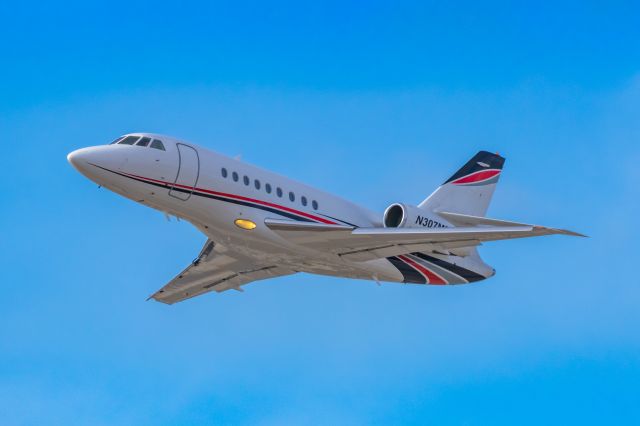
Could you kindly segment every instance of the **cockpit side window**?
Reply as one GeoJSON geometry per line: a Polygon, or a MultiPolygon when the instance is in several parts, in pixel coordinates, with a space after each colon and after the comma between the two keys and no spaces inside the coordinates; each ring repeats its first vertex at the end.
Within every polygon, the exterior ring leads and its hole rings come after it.
{"type": "Polygon", "coordinates": [[[166,151],[162,141],[161,141],[157,139],[153,139],[153,140],[151,143],[150,147],[153,148],[161,150],[166,151]]]}
{"type": "Polygon", "coordinates": [[[146,147],[150,142],[151,140],[151,138],[147,137],[143,137],[135,144],[138,146],[146,147]]]}
{"type": "Polygon", "coordinates": [[[139,138],[140,140],[140,136],[128,136],[118,142],[118,144],[131,145],[133,145],[139,138]]]}

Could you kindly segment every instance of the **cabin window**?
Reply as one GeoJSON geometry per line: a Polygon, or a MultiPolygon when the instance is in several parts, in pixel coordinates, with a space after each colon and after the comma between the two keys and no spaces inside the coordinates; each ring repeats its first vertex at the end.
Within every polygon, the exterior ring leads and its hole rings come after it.
{"type": "Polygon", "coordinates": [[[120,144],[128,145],[132,145],[141,137],[137,136],[127,136],[119,142],[117,143],[120,144]]]}
{"type": "Polygon", "coordinates": [[[245,175],[243,178],[243,180],[244,184],[248,186],[250,184],[250,180],[248,176],[245,175]]]}
{"type": "Polygon", "coordinates": [[[318,207],[318,202],[315,200],[312,201],[312,206],[314,210],[317,210],[319,206],[318,207]]]}
{"type": "Polygon", "coordinates": [[[223,178],[227,178],[228,174],[227,169],[222,167],[221,172],[223,178]]]}
{"type": "Polygon", "coordinates": [[[257,179],[254,180],[254,185],[257,190],[260,190],[261,184],[259,180],[257,179]]]}
{"type": "Polygon", "coordinates": [[[239,180],[239,176],[237,172],[234,171],[232,174],[232,177],[233,181],[237,182],[239,180]]]}
{"type": "Polygon", "coordinates": [[[301,197],[301,202],[303,206],[307,206],[307,198],[304,196],[301,197]]]}
{"type": "Polygon", "coordinates": [[[151,140],[151,138],[147,137],[143,137],[135,144],[138,146],[146,147],[150,142],[151,140]]]}
{"type": "Polygon", "coordinates": [[[295,200],[295,194],[293,192],[289,192],[289,198],[291,202],[294,202],[295,200]]]}
{"type": "Polygon", "coordinates": [[[153,139],[153,140],[151,143],[150,147],[153,148],[164,151],[166,151],[162,141],[161,141],[157,139],[153,139]]]}
{"type": "Polygon", "coordinates": [[[276,191],[278,197],[282,197],[283,193],[282,189],[279,186],[276,191]]]}
{"type": "Polygon", "coordinates": [[[266,185],[265,183],[265,188],[266,192],[270,194],[272,192],[272,188],[270,184],[268,182],[266,185]]]}

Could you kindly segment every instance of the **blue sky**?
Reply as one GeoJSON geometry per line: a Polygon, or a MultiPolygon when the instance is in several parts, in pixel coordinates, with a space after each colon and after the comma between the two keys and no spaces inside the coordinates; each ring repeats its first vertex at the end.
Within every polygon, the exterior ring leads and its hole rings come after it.
{"type": "Polygon", "coordinates": [[[597,4],[578,2],[529,6],[504,3],[355,2],[243,4],[190,3],[170,4],[104,1],[89,3],[4,2],[0,7],[0,133],[5,156],[0,253],[3,269],[0,332],[0,409],[3,424],[116,424],[121,425],[226,424],[630,424],[640,422],[640,312],[640,283],[636,275],[640,176],[640,11],[636,2],[597,4]],[[494,278],[475,285],[446,288],[395,285],[298,275],[247,286],[246,291],[209,295],[170,307],[144,300],[193,259],[205,239],[187,223],[167,222],[162,215],[96,187],[67,165],[66,154],[76,148],[104,143],[130,131],[152,131],[181,137],[347,197],[381,212],[391,202],[417,203],[480,148],[500,152],[508,160],[489,212],[490,216],[569,228],[591,235],[589,239],[553,237],[486,244],[480,253],[498,272],[494,278]]]}

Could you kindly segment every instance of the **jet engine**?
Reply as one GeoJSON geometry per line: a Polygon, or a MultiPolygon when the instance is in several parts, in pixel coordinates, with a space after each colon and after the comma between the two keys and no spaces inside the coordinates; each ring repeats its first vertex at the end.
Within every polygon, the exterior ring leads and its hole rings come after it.
{"type": "Polygon", "coordinates": [[[438,216],[426,210],[413,206],[401,203],[394,203],[387,208],[384,213],[383,220],[384,227],[391,228],[418,228],[422,227],[429,228],[433,228],[452,227],[450,223],[438,216]]]}

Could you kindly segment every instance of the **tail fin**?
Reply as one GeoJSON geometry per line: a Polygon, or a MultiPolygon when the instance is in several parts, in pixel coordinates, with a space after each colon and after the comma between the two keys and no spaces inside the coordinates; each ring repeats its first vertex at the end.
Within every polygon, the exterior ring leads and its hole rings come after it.
{"type": "Polygon", "coordinates": [[[487,210],[505,161],[501,156],[484,151],[480,151],[460,169],[437,189],[417,207],[436,212],[441,211],[476,216],[485,216],[487,210]]]}

